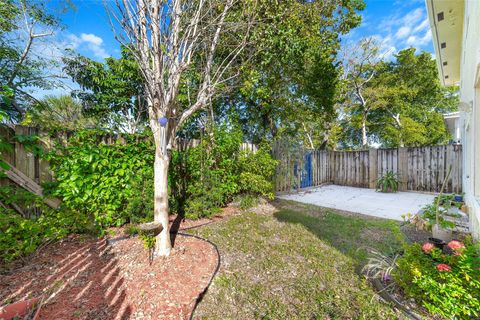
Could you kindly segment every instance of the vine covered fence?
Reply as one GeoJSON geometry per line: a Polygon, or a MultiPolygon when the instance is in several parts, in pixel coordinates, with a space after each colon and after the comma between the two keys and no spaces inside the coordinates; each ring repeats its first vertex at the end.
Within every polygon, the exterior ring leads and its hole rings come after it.
{"type": "MultiPolygon", "coordinates": [[[[42,148],[49,149],[53,144],[53,140],[67,144],[68,139],[75,133],[71,132],[57,132],[53,138],[50,133],[32,127],[19,125],[12,126],[0,125],[0,135],[3,143],[10,146],[3,148],[1,155],[3,159],[21,173],[38,184],[48,183],[53,181],[54,177],[47,160],[43,159],[40,153],[42,148]]],[[[177,139],[175,149],[180,151],[184,151],[189,148],[195,147],[200,144],[200,140],[194,139],[177,139]]],[[[107,134],[100,137],[99,143],[111,144],[120,143],[125,143],[124,135],[120,134],[107,134]]],[[[259,149],[256,145],[250,143],[241,143],[240,150],[255,152],[259,149]]],[[[7,178],[0,178],[0,185],[4,185],[13,183],[7,178]]]]}

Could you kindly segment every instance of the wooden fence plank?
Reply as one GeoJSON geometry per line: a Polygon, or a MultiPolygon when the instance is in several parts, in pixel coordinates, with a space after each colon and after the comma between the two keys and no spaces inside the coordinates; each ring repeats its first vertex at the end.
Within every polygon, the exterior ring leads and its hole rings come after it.
{"type": "MultiPolygon", "coordinates": [[[[461,181],[461,146],[448,146],[442,146],[387,149],[372,149],[368,151],[307,151],[312,153],[312,185],[316,186],[329,182],[340,185],[375,188],[376,179],[390,170],[399,175],[401,183],[400,190],[424,191],[438,192],[450,164],[454,169],[447,185],[447,192],[461,192],[462,188],[461,181]]],[[[277,191],[288,191],[302,183],[302,171],[305,165],[303,161],[298,161],[298,154],[295,158],[288,152],[287,164],[280,160],[281,166],[287,166],[286,170],[277,170],[278,174],[286,177],[277,179],[277,181],[286,181],[286,186],[277,186],[277,191]],[[294,175],[294,166],[297,166],[297,171],[294,175]]],[[[280,157],[286,157],[278,152],[274,154],[280,157]]],[[[308,178],[303,173],[303,179],[308,178]]]]}

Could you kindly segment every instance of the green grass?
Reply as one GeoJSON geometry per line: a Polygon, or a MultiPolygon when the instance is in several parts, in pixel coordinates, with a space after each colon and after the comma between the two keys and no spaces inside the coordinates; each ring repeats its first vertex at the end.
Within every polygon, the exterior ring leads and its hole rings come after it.
{"type": "Polygon", "coordinates": [[[281,221],[300,224],[304,226],[319,238],[355,260],[358,266],[364,266],[368,257],[367,253],[369,248],[387,254],[398,251],[401,247],[404,237],[400,229],[400,224],[396,221],[359,215],[341,211],[325,208],[321,208],[317,206],[282,200],[277,202],[277,206],[280,210],[275,213],[275,217],[281,221]]]}
{"type": "Polygon", "coordinates": [[[369,246],[384,251],[399,245],[396,238],[399,234],[398,225],[387,221],[354,217],[311,206],[305,206],[284,201],[274,203],[278,210],[275,214],[244,213],[193,231],[216,243],[222,255],[222,267],[205,297],[197,309],[195,316],[205,319],[396,319],[400,316],[388,305],[379,300],[365,279],[354,271],[365,261],[365,252],[356,248],[369,246]]]}

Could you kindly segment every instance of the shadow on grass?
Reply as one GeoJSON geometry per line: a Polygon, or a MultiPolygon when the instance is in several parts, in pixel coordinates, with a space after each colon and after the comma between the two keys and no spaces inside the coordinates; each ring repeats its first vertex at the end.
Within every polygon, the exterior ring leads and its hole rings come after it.
{"type": "Polygon", "coordinates": [[[389,254],[400,249],[403,240],[403,236],[400,230],[400,224],[396,221],[384,219],[367,217],[359,214],[354,214],[326,208],[303,204],[291,201],[280,200],[273,203],[278,210],[274,215],[278,221],[291,223],[300,224],[323,241],[351,258],[355,261],[357,268],[361,268],[366,262],[368,255],[368,249],[374,249],[385,254],[389,254]]]}

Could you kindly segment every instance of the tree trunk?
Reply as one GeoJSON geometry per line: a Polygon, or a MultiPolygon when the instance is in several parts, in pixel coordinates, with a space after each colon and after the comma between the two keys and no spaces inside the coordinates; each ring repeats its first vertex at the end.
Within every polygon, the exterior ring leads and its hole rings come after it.
{"type": "Polygon", "coordinates": [[[169,256],[171,249],[171,244],[169,230],[168,194],[168,174],[169,162],[170,160],[168,155],[162,155],[160,143],[156,143],[154,170],[154,221],[162,224],[163,228],[162,232],[157,237],[155,251],[155,256],[169,256]]]}
{"type": "Polygon", "coordinates": [[[399,131],[400,141],[399,142],[399,146],[403,148],[404,146],[402,130],[402,124],[400,118],[400,114],[398,113],[395,115],[392,114],[392,116],[395,121],[399,131]]]}
{"type": "Polygon", "coordinates": [[[362,147],[366,147],[368,143],[367,136],[366,122],[366,118],[365,115],[362,119],[362,147]]]}
{"type": "Polygon", "coordinates": [[[311,136],[308,131],[304,122],[302,122],[302,125],[307,138],[310,146],[310,149],[313,150],[315,149],[314,146],[313,140],[311,136]]]}

